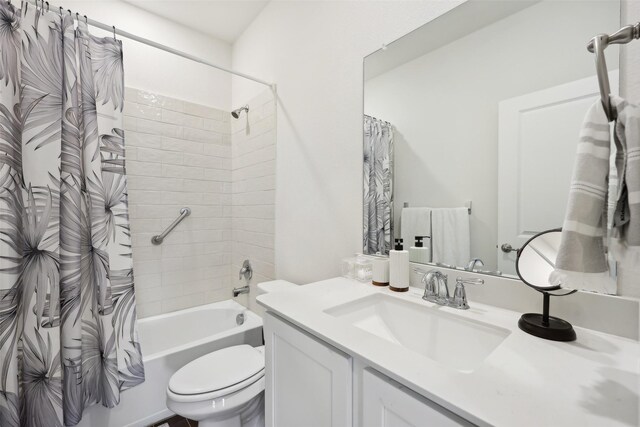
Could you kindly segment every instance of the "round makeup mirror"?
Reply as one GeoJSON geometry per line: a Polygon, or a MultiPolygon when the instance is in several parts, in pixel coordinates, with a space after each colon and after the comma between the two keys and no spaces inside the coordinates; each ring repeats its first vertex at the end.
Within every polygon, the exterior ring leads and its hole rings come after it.
{"type": "Polygon", "coordinates": [[[527,313],[522,315],[518,324],[520,329],[530,334],[541,338],[558,341],[572,341],[576,339],[576,334],[571,324],[565,320],[549,315],[550,296],[565,296],[573,293],[578,290],[564,289],[559,285],[549,285],[549,277],[554,270],[561,240],[561,229],[552,229],[540,233],[532,237],[518,251],[516,262],[516,271],[521,280],[527,285],[543,294],[543,313],[527,313]]]}

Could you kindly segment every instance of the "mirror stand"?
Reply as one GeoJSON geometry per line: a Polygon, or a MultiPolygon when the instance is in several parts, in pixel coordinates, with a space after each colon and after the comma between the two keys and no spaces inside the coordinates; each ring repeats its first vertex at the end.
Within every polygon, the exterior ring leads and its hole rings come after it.
{"type": "MultiPolygon", "coordinates": [[[[549,315],[550,297],[551,293],[544,291],[540,291],[543,295],[543,313],[526,313],[522,315],[518,323],[519,328],[525,332],[544,339],[567,342],[576,340],[576,334],[571,324],[565,320],[549,315]]],[[[556,296],[565,296],[577,291],[573,290],[568,293],[560,294],[553,294],[556,296]]]]}

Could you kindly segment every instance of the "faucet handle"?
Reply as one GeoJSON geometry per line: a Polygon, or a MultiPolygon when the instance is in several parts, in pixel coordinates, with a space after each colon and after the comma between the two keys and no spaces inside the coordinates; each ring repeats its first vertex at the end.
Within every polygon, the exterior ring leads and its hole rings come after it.
{"type": "Polygon", "coordinates": [[[422,299],[431,302],[435,302],[437,295],[437,288],[435,280],[431,279],[433,278],[426,273],[423,276],[421,281],[424,286],[424,293],[422,299]]]}
{"type": "Polygon", "coordinates": [[[478,278],[467,278],[457,277],[456,280],[456,284],[463,284],[479,285],[484,284],[484,279],[478,278]]]}
{"type": "Polygon", "coordinates": [[[466,293],[465,284],[479,285],[484,284],[484,280],[479,278],[473,278],[465,279],[461,277],[456,277],[456,285],[453,298],[450,305],[455,308],[464,310],[469,309],[466,293]]]}

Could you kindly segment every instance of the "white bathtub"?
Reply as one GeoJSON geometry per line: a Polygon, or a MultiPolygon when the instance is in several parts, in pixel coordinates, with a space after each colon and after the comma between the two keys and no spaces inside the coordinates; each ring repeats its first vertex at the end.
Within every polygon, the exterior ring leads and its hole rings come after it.
{"type": "Polygon", "coordinates": [[[262,345],[262,320],[259,316],[232,300],[229,300],[142,319],[138,321],[138,327],[145,368],[146,382],[122,393],[120,405],[110,410],[97,404],[86,410],[79,427],[102,427],[145,426],[173,415],[165,406],[165,392],[169,379],[173,373],[190,361],[203,355],[222,348],[245,343],[255,346],[262,345]],[[244,314],[244,323],[237,326],[236,317],[240,314],[244,314]]]}

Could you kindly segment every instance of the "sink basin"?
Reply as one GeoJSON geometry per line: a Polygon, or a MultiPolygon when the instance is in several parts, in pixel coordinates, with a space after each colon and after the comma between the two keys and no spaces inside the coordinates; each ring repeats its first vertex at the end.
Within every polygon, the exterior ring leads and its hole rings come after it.
{"type": "Polygon", "coordinates": [[[508,330],[484,323],[471,320],[416,302],[408,301],[383,294],[375,294],[324,310],[326,313],[342,320],[351,325],[461,372],[473,372],[509,334],[508,330]]]}

